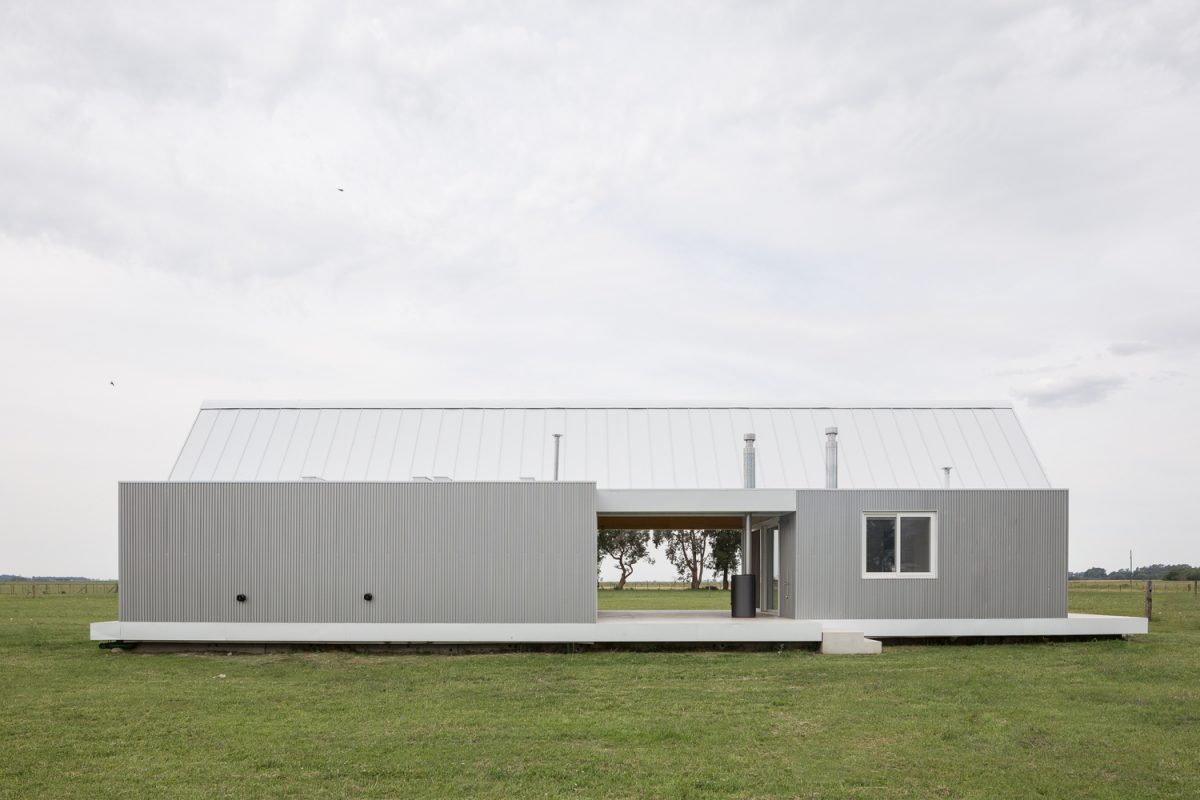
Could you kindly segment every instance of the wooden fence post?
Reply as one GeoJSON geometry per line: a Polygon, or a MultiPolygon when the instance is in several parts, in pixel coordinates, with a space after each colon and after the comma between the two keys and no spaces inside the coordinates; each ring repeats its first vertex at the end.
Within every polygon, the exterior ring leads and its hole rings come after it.
{"type": "Polygon", "coordinates": [[[1151,620],[1152,616],[1153,588],[1153,580],[1148,580],[1146,584],[1145,595],[1145,616],[1147,620],[1151,620]]]}

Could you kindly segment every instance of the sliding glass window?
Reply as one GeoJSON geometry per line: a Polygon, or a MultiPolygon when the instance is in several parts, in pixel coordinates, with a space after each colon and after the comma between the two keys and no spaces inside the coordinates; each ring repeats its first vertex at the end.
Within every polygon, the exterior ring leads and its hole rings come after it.
{"type": "Polygon", "coordinates": [[[870,513],[864,514],[862,541],[862,577],[867,578],[936,578],[936,515],[931,512],[912,513],[906,512],[870,513]]]}

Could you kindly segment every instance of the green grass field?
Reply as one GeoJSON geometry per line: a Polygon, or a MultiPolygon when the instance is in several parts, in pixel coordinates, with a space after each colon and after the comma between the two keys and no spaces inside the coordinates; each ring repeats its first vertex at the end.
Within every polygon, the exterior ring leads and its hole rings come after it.
{"type": "MultiPolygon", "coordinates": [[[[243,656],[109,654],[87,641],[87,622],[116,618],[115,595],[0,596],[0,797],[562,797],[1197,797],[1200,787],[1200,599],[1189,593],[1163,591],[1157,597],[1152,634],[1132,640],[1009,645],[888,647],[880,657],[823,657],[808,651],[450,655],[369,655],[335,652],[243,656]]],[[[1073,611],[1138,614],[1142,594],[1110,588],[1071,590],[1073,611]]],[[[663,607],[665,591],[601,592],[601,607],[663,607]]],[[[673,607],[728,607],[724,592],[671,592],[673,607]]]]}
{"type": "Polygon", "coordinates": [[[730,595],[728,591],[712,591],[704,589],[694,591],[667,585],[669,587],[649,588],[628,588],[618,591],[604,588],[598,592],[598,608],[602,610],[728,610],[730,606],[730,595]]]}

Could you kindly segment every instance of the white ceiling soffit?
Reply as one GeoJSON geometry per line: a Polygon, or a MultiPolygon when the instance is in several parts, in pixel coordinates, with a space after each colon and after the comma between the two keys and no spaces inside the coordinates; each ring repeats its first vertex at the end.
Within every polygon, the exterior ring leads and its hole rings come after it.
{"type": "Polygon", "coordinates": [[[397,481],[442,476],[455,480],[548,480],[553,477],[554,433],[562,433],[559,476],[563,480],[588,480],[608,489],[742,488],[743,433],[756,433],[758,488],[819,488],[824,485],[825,427],[839,427],[839,486],[846,488],[938,488],[944,485],[943,467],[951,465],[951,488],[1048,488],[1050,484],[1012,408],[933,408],[683,407],[641,408],[577,407],[443,408],[317,407],[205,407],[200,410],[169,478],[175,481],[296,481],[307,475],[331,481],[397,481]]]}

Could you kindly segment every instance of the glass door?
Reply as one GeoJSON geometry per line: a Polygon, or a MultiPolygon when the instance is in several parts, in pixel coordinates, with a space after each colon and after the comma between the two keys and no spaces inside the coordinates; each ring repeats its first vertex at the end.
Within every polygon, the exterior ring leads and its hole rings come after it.
{"type": "Polygon", "coordinates": [[[758,573],[760,577],[760,608],[765,612],[772,612],[777,613],[779,609],[779,588],[780,582],[779,559],[779,528],[777,524],[760,529],[760,546],[759,551],[760,561],[758,573]]]}

